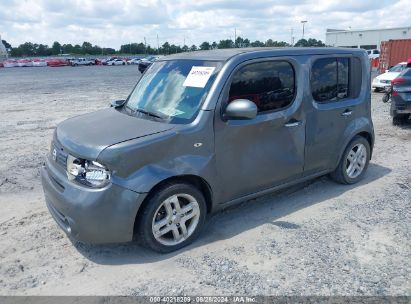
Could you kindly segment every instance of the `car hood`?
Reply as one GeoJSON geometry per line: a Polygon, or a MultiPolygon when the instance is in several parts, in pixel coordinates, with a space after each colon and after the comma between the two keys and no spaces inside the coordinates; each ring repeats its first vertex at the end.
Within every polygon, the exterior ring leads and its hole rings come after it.
{"type": "Polygon", "coordinates": [[[110,108],[78,116],[64,121],[57,126],[56,133],[57,141],[70,153],[78,157],[95,160],[104,149],[115,144],[133,139],[167,131],[173,128],[172,125],[164,123],[126,115],[113,108],[110,108]]]}
{"type": "Polygon", "coordinates": [[[382,74],[376,77],[379,80],[392,80],[396,78],[400,73],[398,72],[389,72],[382,74]]]}

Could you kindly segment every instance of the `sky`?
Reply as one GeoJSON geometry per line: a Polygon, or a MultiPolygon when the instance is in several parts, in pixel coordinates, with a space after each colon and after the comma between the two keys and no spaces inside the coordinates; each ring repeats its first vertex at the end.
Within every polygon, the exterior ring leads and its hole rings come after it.
{"type": "Polygon", "coordinates": [[[252,41],[256,40],[265,41],[269,39],[291,42],[292,31],[296,43],[302,36],[302,20],[306,20],[305,29],[305,37],[320,39],[324,41],[326,28],[341,29],[366,29],[411,26],[411,6],[408,0],[288,0],[154,0],[0,0],[0,36],[14,46],[26,42],[41,43],[50,45],[55,41],[63,43],[81,44],[84,40],[103,47],[119,48],[121,44],[133,42],[145,42],[157,48],[157,34],[160,45],[166,41],[179,45],[198,45],[205,40],[211,42],[226,39],[234,39],[235,35],[248,38],[252,41]]]}

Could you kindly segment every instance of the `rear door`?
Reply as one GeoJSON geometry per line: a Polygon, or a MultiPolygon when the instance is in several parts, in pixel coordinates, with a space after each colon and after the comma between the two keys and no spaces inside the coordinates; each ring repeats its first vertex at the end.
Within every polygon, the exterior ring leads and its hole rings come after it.
{"type": "Polygon", "coordinates": [[[362,103],[365,101],[358,98],[361,89],[362,75],[361,59],[348,55],[333,55],[331,56],[319,56],[312,59],[310,64],[310,78],[309,82],[306,121],[306,150],[304,174],[309,175],[318,172],[328,171],[336,166],[340,152],[342,143],[345,142],[345,135],[348,127],[356,117],[364,117],[366,114],[362,103]]]}

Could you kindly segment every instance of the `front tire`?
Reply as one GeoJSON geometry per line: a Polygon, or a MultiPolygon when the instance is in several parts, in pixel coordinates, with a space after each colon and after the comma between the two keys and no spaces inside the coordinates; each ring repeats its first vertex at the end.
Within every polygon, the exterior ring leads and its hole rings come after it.
{"type": "Polygon", "coordinates": [[[370,146],[368,142],[364,137],[360,136],[355,136],[345,149],[340,161],[335,171],[331,173],[331,177],[337,182],[343,184],[352,184],[356,183],[362,179],[368,167],[370,158],[370,146]]]}
{"type": "Polygon", "coordinates": [[[205,200],[203,195],[197,188],[192,185],[183,183],[167,183],[148,197],[148,200],[137,220],[138,230],[138,237],[144,246],[161,253],[168,253],[179,249],[187,245],[196,239],[200,233],[205,221],[207,209],[205,200]]]}

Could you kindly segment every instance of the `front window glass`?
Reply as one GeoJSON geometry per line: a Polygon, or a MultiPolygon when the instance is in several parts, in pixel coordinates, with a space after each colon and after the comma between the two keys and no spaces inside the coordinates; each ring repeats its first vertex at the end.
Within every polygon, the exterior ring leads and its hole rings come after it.
{"type": "Polygon", "coordinates": [[[238,99],[247,99],[253,102],[257,105],[258,113],[284,109],[292,103],[295,93],[295,81],[294,70],[291,64],[286,61],[268,61],[266,62],[253,63],[243,67],[236,72],[233,78],[229,93],[229,102],[238,99]]]}
{"type": "Polygon", "coordinates": [[[156,117],[164,121],[171,123],[183,124],[191,122],[195,117],[201,105],[205,99],[212,84],[221,66],[221,62],[198,60],[171,60],[169,61],[159,61],[152,64],[149,69],[145,72],[128,99],[126,106],[130,111],[137,111],[144,113],[148,116],[156,117]]]}

